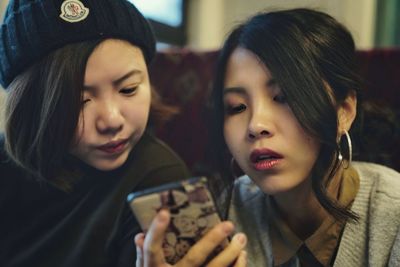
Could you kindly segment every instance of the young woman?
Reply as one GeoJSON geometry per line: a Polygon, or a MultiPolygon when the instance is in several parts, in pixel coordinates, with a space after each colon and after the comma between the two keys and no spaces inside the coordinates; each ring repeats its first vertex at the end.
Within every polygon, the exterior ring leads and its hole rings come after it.
{"type": "Polygon", "coordinates": [[[305,9],[289,10],[258,14],[233,30],[224,44],[219,57],[213,95],[213,101],[217,154],[219,151],[225,179],[224,188],[232,188],[229,217],[248,238],[247,252],[249,266],[400,266],[400,173],[386,167],[370,163],[352,162],[352,147],[351,138],[357,138],[357,131],[361,129],[361,99],[362,91],[355,70],[355,47],[353,39],[344,26],[328,15],[321,12],[305,9]],[[246,174],[233,182],[229,170],[246,174]]]}
{"type": "MultiPolygon", "coordinates": [[[[188,177],[188,172],[182,160],[167,146],[148,133],[148,121],[155,122],[170,111],[153,97],[148,74],[148,67],[155,53],[155,42],[153,34],[147,22],[134,6],[126,0],[19,0],[10,0],[0,32],[0,82],[7,92],[5,134],[1,139],[0,160],[0,208],[1,218],[0,236],[0,266],[134,266],[136,251],[132,241],[140,229],[126,202],[126,196],[133,191],[188,177]]],[[[233,231],[233,225],[225,223],[217,226],[215,230],[223,239],[233,231]]],[[[197,257],[205,258],[208,254],[196,253],[194,259],[201,262],[197,257]]]]}

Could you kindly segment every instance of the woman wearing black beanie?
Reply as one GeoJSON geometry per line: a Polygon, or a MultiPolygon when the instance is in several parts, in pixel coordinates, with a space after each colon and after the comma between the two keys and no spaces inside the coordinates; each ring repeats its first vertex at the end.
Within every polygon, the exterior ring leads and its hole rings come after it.
{"type": "MultiPolygon", "coordinates": [[[[2,217],[0,225],[0,266],[134,266],[136,252],[133,237],[141,231],[126,202],[126,197],[130,192],[188,177],[188,171],[182,160],[166,145],[147,132],[148,122],[156,122],[160,113],[164,116],[172,110],[157,101],[151,88],[147,69],[155,54],[155,40],[149,24],[139,11],[127,0],[10,0],[0,30],[0,82],[7,92],[5,115],[5,134],[0,139],[0,213],[2,217]]],[[[231,228],[223,237],[231,233],[231,228]]]]}

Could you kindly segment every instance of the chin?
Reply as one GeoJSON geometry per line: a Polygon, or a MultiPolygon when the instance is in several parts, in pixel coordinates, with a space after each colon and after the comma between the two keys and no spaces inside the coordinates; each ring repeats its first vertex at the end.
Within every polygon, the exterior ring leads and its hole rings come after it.
{"type": "Polygon", "coordinates": [[[271,196],[275,196],[289,192],[291,190],[280,188],[268,188],[266,189],[262,188],[262,191],[266,194],[271,196]]]}
{"type": "Polygon", "coordinates": [[[288,192],[292,189],[292,186],[284,183],[282,183],[282,179],[280,179],[277,177],[270,177],[259,180],[254,179],[252,180],[256,183],[263,193],[273,196],[288,192]]]}
{"type": "Polygon", "coordinates": [[[285,190],[281,189],[283,188],[269,186],[261,185],[259,185],[260,188],[262,192],[268,195],[272,196],[285,192],[285,190]]]}
{"type": "Polygon", "coordinates": [[[121,164],[103,164],[95,166],[92,166],[95,168],[101,171],[107,172],[108,171],[112,171],[122,166],[123,164],[123,163],[121,164]]]}
{"type": "Polygon", "coordinates": [[[273,196],[277,196],[281,195],[290,194],[295,192],[299,192],[299,190],[303,191],[304,192],[308,192],[308,184],[300,181],[294,181],[286,182],[282,181],[285,178],[282,178],[281,181],[277,181],[276,180],[274,184],[273,181],[269,181],[269,183],[259,183],[258,185],[262,191],[266,194],[273,196]],[[307,186],[307,188],[305,187],[303,186],[307,186]]]}
{"type": "Polygon", "coordinates": [[[123,154],[118,157],[119,158],[111,159],[105,159],[97,160],[94,162],[89,163],[91,166],[101,171],[112,171],[122,166],[126,161],[128,157],[128,154],[123,154]]]}

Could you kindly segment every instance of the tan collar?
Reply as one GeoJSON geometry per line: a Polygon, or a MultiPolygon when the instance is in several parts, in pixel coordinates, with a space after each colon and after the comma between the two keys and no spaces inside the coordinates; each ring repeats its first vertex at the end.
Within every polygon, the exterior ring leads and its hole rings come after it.
{"type": "MultiPolygon", "coordinates": [[[[271,230],[270,234],[271,238],[275,265],[280,265],[285,263],[295,256],[302,245],[306,246],[317,260],[324,266],[329,266],[333,255],[337,247],[344,224],[336,220],[331,216],[327,216],[317,230],[309,237],[305,240],[299,239],[292,231],[279,214],[277,208],[272,199],[268,198],[267,203],[271,219],[271,230]]],[[[359,176],[355,170],[351,167],[344,170],[339,170],[328,186],[327,191],[329,196],[337,200],[343,206],[349,207],[354,200],[359,188],[359,176]]]]}

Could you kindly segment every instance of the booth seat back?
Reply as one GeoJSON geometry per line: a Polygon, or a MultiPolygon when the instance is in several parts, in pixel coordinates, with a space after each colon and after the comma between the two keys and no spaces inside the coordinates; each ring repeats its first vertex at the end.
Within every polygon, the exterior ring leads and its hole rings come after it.
{"type": "MultiPolygon", "coordinates": [[[[208,148],[209,136],[208,125],[206,113],[206,105],[212,86],[212,80],[218,51],[198,52],[183,49],[178,51],[159,52],[150,68],[150,74],[152,82],[156,89],[167,103],[180,107],[180,113],[162,127],[155,129],[157,135],[174,149],[184,160],[194,175],[210,172],[210,157],[208,148]]],[[[400,148],[399,129],[400,107],[400,50],[392,49],[384,50],[357,51],[361,76],[364,82],[364,100],[378,104],[380,108],[388,109],[392,112],[390,116],[394,116],[395,126],[388,129],[381,129],[385,131],[390,131],[391,137],[385,140],[379,140],[373,144],[375,153],[380,155],[375,156],[362,151],[355,155],[355,159],[375,162],[387,165],[400,171],[400,148]]],[[[375,120],[374,124],[379,124],[380,118],[367,118],[367,120],[375,120]]],[[[371,134],[368,130],[369,121],[365,121],[367,126],[365,134],[371,134]]]]}

